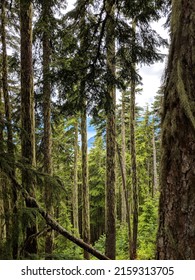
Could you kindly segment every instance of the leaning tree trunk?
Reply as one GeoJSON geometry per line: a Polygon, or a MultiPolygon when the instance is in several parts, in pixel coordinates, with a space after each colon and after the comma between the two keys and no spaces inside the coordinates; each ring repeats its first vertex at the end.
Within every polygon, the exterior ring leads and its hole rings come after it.
{"type": "Polygon", "coordinates": [[[171,39],[171,44],[167,72],[167,76],[164,97],[164,109],[162,121],[162,154],[161,173],[160,218],[157,243],[157,259],[195,259],[195,163],[195,75],[194,71],[195,67],[195,16],[195,0],[174,0],[172,4],[171,39]]]}
{"type": "MultiPolygon", "coordinates": [[[[34,109],[34,102],[33,79],[32,49],[32,0],[20,0],[20,9],[21,31],[21,121],[22,127],[21,140],[22,156],[25,163],[26,169],[22,173],[22,183],[25,188],[33,197],[35,193],[34,188],[34,179],[32,173],[29,168],[35,167],[35,132],[34,109]]],[[[26,230],[26,239],[24,251],[26,256],[29,254],[37,254],[37,242],[36,238],[29,238],[33,235],[36,234],[37,230],[36,225],[36,217],[34,211],[31,216],[31,222],[27,225],[26,230]]],[[[29,200],[26,200],[26,206],[33,209],[33,206],[29,200]]]]}
{"type": "MultiPolygon", "coordinates": [[[[106,242],[105,246],[106,254],[110,259],[115,259],[116,251],[116,218],[115,187],[115,176],[116,154],[116,147],[115,140],[116,136],[115,113],[115,105],[116,101],[115,92],[115,86],[111,78],[107,84],[107,90],[109,109],[107,112],[107,118],[106,141],[107,156],[106,159],[106,220],[106,242]]],[[[114,77],[115,75],[115,50],[114,19],[114,1],[108,0],[107,3],[107,9],[106,11],[108,16],[106,30],[107,65],[108,77],[114,77]]]]}

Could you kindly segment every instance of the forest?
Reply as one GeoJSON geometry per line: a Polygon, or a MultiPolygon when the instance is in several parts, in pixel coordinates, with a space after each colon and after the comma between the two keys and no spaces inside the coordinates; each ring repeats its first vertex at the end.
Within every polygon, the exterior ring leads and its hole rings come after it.
{"type": "Polygon", "coordinates": [[[65,260],[99,259],[106,260],[195,259],[195,59],[195,0],[77,0],[71,10],[67,9],[69,1],[57,0],[0,0],[0,15],[0,259],[65,260]],[[136,96],[145,94],[139,69],[143,65],[149,65],[166,59],[166,64],[160,88],[154,94],[154,102],[142,108],[136,102],[136,96]],[[170,43],[153,29],[152,24],[158,21],[165,17],[165,24],[170,36],[170,43]],[[163,55],[159,49],[166,46],[169,52],[167,56],[163,55]],[[89,129],[93,130],[95,136],[89,138],[89,129]]]}

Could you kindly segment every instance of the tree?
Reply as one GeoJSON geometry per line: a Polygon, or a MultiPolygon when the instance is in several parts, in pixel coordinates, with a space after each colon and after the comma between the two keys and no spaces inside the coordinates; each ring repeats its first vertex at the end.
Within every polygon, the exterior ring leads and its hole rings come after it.
{"type": "MultiPolygon", "coordinates": [[[[90,244],[90,215],[89,198],[89,194],[88,171],[88,158],[87,135],[87,106],[86,83],[85,78],[86,74],[86,70],[84,70],[84,77],[82,74],[79,87],[79,91],[81,103],[81,143],[82,165],[82,235],[84,242],[90,244]]],[[[83,13],[81,18],[81,22],[80,31],[81,29],[80,38],[80,51],[83,55],[82,60],[83,66],[85,66],[87,62],[87,58],[84,54],[86,47],[86,43],[88,44],[86,39],[87,34],[85,29],[86,23],[86,19],[85,19],[87,11],[87,9],[86,5],[83,5],[83,13]]],[[[86,259],[90,259],[90,254],[86,251],[84,251],[84,258],[86,259]]]]}
{"type": "Polygon", "coordinates": [[[183,1],[179,0],[177,1],[172,1],[171,30],[171,43],[165,83],[163,112],[162,119],[162,148],[161,171],[160,183],[161,187],[160,202],[160,211],[159,226],[157,244],[157,259],[195,259],[195,245],[194,241],[195,235],[195,194],[194,190],[195,180],[194,170],[195,152],[195,113],[194,109],[195,93],[194,70],[195,62],[195,51],[194,49],[195,39],[193,35],[195,31],[195,20],[194,16],[195,10],[195,2],[192,0],[183,1]]]}
{"type": "MultiPolygon", "coordinates": [[[[121,145],[122,147],[121,160],[122,170],[124,178],[124,184],[126,189],[126,187],[126,149],[126,135],[125,118],[125,103],[126,105],[125,98],[125,93],[123,90],[122,94],[122,98],[121,119],[121,131],[122,141],[121,145]]],[[[121,194],[121,219],[124,224],[126,221],[127,215],[127,211],[125,195],[125,189],[123,188],[122,187],[121,194]]]]}
{"type": "MultiPolygon", "coordinates": [[[[52,146],[51,123],[51,87],[50,74],[51,52],[51,33],[50,29],[51,21],[50,23],[51,15],[51,5],[50,1],[42,1],[42,10],[43,32],[42,36],[43,58],[42,64],[43,66],[43,108],[44,130],[44,146],[43,150],[44,158],[44,172],[50,176],[54,175],[53,174],[52,159],[52,146]]],[[[53,214],[53,205],[52,192],[53,194],[52,186],[49,179],[47,177],[45,180],[45,203],[47,212],[53,214]]],[[[46,234],[45,247],[46,259],[52,254],[53,246],[53,230],[46,234]]]]}
{"type": "Polygon", "coordinates": [[[73,226],[77,233],[79,234],[79,225],[78,208],[78,120],[79,119],[75,118],[74,129],[74,163],[73,186],[72,196],[73,214],[73,226]]]}
{"type": "Polygon", "coordinates": [[[107,73],[108,77],[107,86],[107,102],[108,106],[106,114],[107,118],[106,139],[106,147],[107,151],[106,164],[106,218],[106,242],[105,246],[106,254],[110,259],[115,259],[116,249],[116,220],[115,187],[115,173],[116,151],[116,136],[115,113],[115,106],[116,100],[115,85],[113,84],[113,80],[115,76],[115,28],[114,19],[115,9],[115,5],[114,1],[107,0],[106,3],[106,11],[108,18],[106,26],[106,38],[107,60],[107,73]]]}
{"type": "MultiPolygon", "coordinates": [[[[20,0],[20,12],[21,34],[21,120],[22,128],[21,139],[22,157],[26,167],[22,173],[22,182],[25,189],[33,196],[35,196],[35,191],[34,187],[35,181],[32,174],[32,168],[35,167],[36,162],[35,157],[35,131],[34,108],[34,101],[33,78],[33,72],[32,49],[32,12],[33,14],[32,1],[30,0],[20,0]]],[[[31,236],[36,235],[37,230],[36,219],[36,214],[34,211],[31,216],[31,221],[27,224],[26,231],[26,235],[25,250],[24,248],[25,255],[37,253],[37,242],[36,237],[32,238],[31,236]]],[[[33,206],[29,200],[26,200],[26,206],[33,209],[33,206]]]]}
{"type": "MultiPolygon", "coordinates": [[[[15,175],[14,158],[13,130],[11,121],[12,119],[12,113],[10,99],[8,80],[8,67],[7,44],[7,40],[6,23],[7,19],[6,14],[6,1],[3,0],[1,4],[1,29],[2,51],[2,87],[4,100],[5,114],[7,137],[7,150],[8,154],[12,159],[12,163],[11,165],[13,176],[15,175]]],[[[6,183],[3,183],[3,192],[5,200],[5,215],[7,215],[6,223],[8,227],[6,236],[7,240],[7,253],[12,255],[14,259],[17,259],[18,251],[18,223],[14,217],[17,217],[18,210],[17,207],[17,192],[14,185],[10,189],[8,180],[6,183]]]]}

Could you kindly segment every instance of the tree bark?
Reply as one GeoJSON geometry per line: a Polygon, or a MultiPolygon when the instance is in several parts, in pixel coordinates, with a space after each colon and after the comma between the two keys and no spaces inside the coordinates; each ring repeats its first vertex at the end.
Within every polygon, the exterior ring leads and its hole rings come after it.
{"type": "MultiPolygon", "coordinates": [[[[12,118],[11,113],[11,109],[10,98],[8,88],[8,68],[7,55],[6,32],[6,1],[2,0],[1,7],[1,28],[2,50],[2,84],[4,100],[5,114],[6,123],[7,131],[7,150],[10,157],[12,157],[12,163],[10,167],[12,168],[13,176],[15,176],[14,157],[13,133],[12,128],[11,120],[12,118]]],[[[7,187],[7,192],[10,192],[10,200],[11,204],[10,209],[10,216],[12,216],[11,228],[12,228],[12,236],[11,240],[8,241],[10,247],[11,245],[12,247],[12,255],[13,259],[17,259],[18,253],[18,242],[19,232],[17,216],[18,215],[17,202],[17,193],[15,188],[8,188],[9,184],[7,184],[6,189],[7,187]],[[12,211],[12,215],[11,214],[12,211]]]]}
{"type": "Polygon", "coordinates": [[[74,147],[74,168],[73,173],[74,171],[73,180],[73,199],[72,197],[73,205],[73,226],[77,233],[79,234],[79,226],[78,209],[78,121],[76,118],[75,123],[75,130],[74,147]]]}
{"type": "MultiPolygon", "coordinates": [[[[87,146],[87,123],[86,106],[86,102],[84,101],[83,103],[81,115],[81,141],[82,145],[81,149],[82,153],[82,199],[82,237],[84,241],[85,242],[89,244],[90,244],[90,220],[89,199],[89,194],[88,173],[88,167],[87,146]]],[[[84,251],[84,258],[86,259],[90,259],[90,255],[89,255],[88,251],[84,251]]],[[[84,89],[84,82],[81,82],[81,89],[85,90],[84,89]]]]}
{"type": "Polygon", "coordinates": [[[108,17],[106,25],[106,38],[107,60],[107,70],[109,79],[107,83],[107,101],[108,105],[107,116],[106,141],[107,156],[106,157],[106,214],[105,212],[106,220],[106,242],[105,247],[106,255],[111,259],[115,259],[116,251],[116,219],[115,186],[115,182],[116,148],[115,140],[116,136],[115,113],[116,94],[115,91],[115,86],[112,80],[115,75],[115,47],[114,12],[115,8],[114,1],[110,0],[106,0],[106,10],[108,17]]]}
{"type": "Polygon", "coordinates": [[[195,164],[195,106],[195,77],[194,73],[195,65],[195,16],[195,4],[194,0],[174,0],[172,4],[171,35],[171,44],[168,65],[166,75],[166,82],[164,94],[164,110],[162,120],[162,158],[161,162],[160,195],[160,211],[159,226],[157,242],[157,259],[180,259],[195,260],[195,164]]]}
{"type": "Polygon", "coordinates": [[[155,138],[154,123],[153,124],[152,137],[152,141],[153,157],[153,183],[152,192],[152,196],[153,198],[158,190],[159,184],[158,180],[157,163],[157,158],[156,145],[155,138]]]}
{"type": "Polygon", "coordinates": [[[122,188],[121,195],[121,217],[122,223],[125,223],[127,219],[127,212],[125,194],[126,189],[126,139],[125,122],[125,93],[123,90],[122,95],[122,101],[121,118],[121,129],[122,145],[122,149],[121,164],[123,171],[122,171],[124,179],[123,177],[124,184],[123,182],[123,184],[125,187],[125,188],[122,188]]]}
{"type": "Polygon", "coordinates": [[[6,239],[4,257],[7,259],[12,259],[12,229],[11,210],[11,203],[10,184],[8,181],[8,179],[5,174],[2,174],[3,180],[2,185],[2,189],[3,207],[4,211],[5,227],[5,233],[6,239]]]}
{"type": "MultiPolygon", "coordinates": [[[[132,240],[131,259],[136,259],[137,255],[137,243],[138,223],[138,196],[137,175],[137,169],[136,154],[135,133],[135,91],[136,84],[134,75],[132,75],[131,82],[131,87],[130,108],[130,142],[131,162],[131,168],[132,184],[133,204],[133,227],[132,240]]],[[[136,25],[134,21],[132,27],[135,33],[135,31],[136,25]]]]}
{"type": "MultiPolygon", "coordinates": [[[[48,18],[50,15],[50,9],[51,9],[49,1],[43,1],[42,5],[43,23],[43,40],[42,38],[43,46],[43,104],[44,128],[44,148],[43,152],[44,156],[44,172],[51,176],[53,175],[52,160],[52,142],[51,121],[51,84],[49,75],[50,71],[51,49],[50,44],[51,37],[50,39],[49,22],[48,18]]],[[[45,178],[45,201],[46,211],[51,214],[53,213],[53,195],[52,197],[53,190],[49,178],[45,178]]],[[[51,258],[52,250],[53,252],[53,231],[49,231],[51,232],[47,232],[45,242],[45,253],[47,259],[51,258]]]]}
{"type": "MultiPolygon", "coordinates": [[[[2,187],[3,183],[2,172],[0,168],[0,256],[3,256],[3,245],[5,234],[4,226],[5,222],[4,215],[3,198],[2,197],[3,191],[2,187]]],[[[3,110],[2,93],[2,88],[0,83],[0,153],[2,153],[4,149],[3,148],[3,140],[4,142],[3,135],[4,122],[3,119],[3,110]]],[[[1,75],[0,77],[1,79],[1,75]]]]}
{"type": "MultiPolygon", "coordinates": [[[[20,10],[21,32],[21,119],[22,127],[21,140],[22,156],[25,162],[27,169],[22,172],[22,182],[25,189],[33,196],[35,195],[34,184],[34,179],[31,172],[29,168],[35,167],[35,131],[34,108],[34,102],[33,79],[32,49],[32,0],[20,0],[20,10]]],[[[37,254],[37,241],[35,237],[30,243],[31,244],[26,244],[25,253],[27,257],[29,253],[30,254],[37,254]]],[[[36,234],[37,230],[36,221],[36,217],[34,217],[34,222],[27,226],[26,231],[26,239],[30,240],[29,236],[36,234]]],[[[33,209],[33,206],[29,200],[26,200],[26,206],[33,209]]]]}
{"type": "MultiPolygon", "coordinates": [[[[87,151],[88,153],[87,140],[87,103],[86,88],[86,84],[85,80],[86,70],[84,70],[83,77],[81,78],[80,85],[80,89],[81,111],[81,142],[82,164],[82,237],[84,241],[85,242],[89,244],[90,244],[90,214],[89,195],[88,172],[88,158],[87,151]]],[[[81,48],[81,53],[84,53],[86,50],[86,41],[85,34],[87,32],[81,32],[80,40],[81,48]]],[[[84,4],[82,18],[80,24],[80,28],[82,29],[86,24],[85,20],[86,12],[86,7],[84,4]]],[[[84,54],[82,58],[83,66],[86,65],[86,61],[89,59],[84,54]]],[[[85,249],[84,254],[84,258],[87,259],[91,259],[89,254],[85,249]]]]}

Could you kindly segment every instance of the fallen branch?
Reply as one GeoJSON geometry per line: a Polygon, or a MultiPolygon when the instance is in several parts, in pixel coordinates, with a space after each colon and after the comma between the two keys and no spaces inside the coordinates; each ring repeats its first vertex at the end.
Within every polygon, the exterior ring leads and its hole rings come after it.
{"type": "Polygon", "coordinates": [[[54,220],[54,218],[47,213],[38,203],[35,199],[36,198],[31,197],[26,190],[23,189],[23,188],[16,180],[13,176],[11,176],[11,180],[14,182],[14,186],[17,187],[18,190],[22,192],[22,194],[26,201],[30,202],[30,206],[31,204],[33,208],[37,208],[38,211],[45,220],[46,222],[51,228],[59,233],[74,243],[100,260],[109,260],[109,258],[98,251],[88,244],[83,241],[83,240],[78,238],[74,236],[61,226],[58,222],[54,220]]]}

